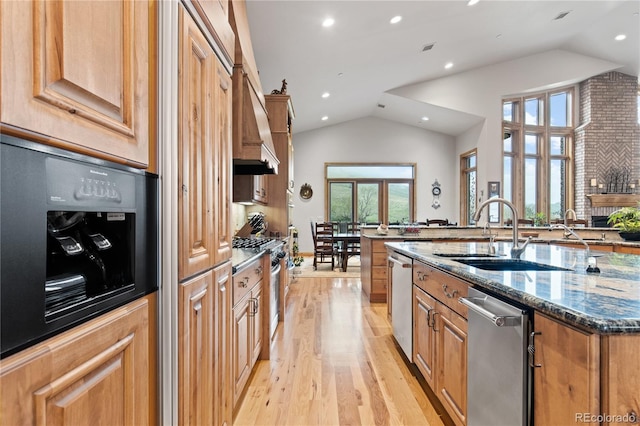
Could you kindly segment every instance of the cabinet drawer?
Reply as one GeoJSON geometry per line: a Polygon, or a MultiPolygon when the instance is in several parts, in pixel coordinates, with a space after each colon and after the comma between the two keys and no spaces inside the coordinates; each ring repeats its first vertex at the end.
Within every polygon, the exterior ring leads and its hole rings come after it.
{"type": "Polygon", "coordinates": [[[457,300],[461,297],[468,297],[468,292],[469,284],[463,281],[427,265],[418,262],[414,262],[413,271],[413,283],[426,292],[465,318],[467,318],[467,308],[457,300]]]}
{"type": "Polygon", "coordinates": [[[386,259],[387,249],[384,244],[388,241],[382,240],[374,240],[372,243],[372,251],[375,253],[384,253],[386,259]]]}
{"type": "Polygon", "coordinates": [[[387,257],[388,255],[386,251],[384,252],[373,252],[372,255],[372,265],[375,266],[383,266],[387,269],[387,257]]]}
{"type": "Polygon", "coordinates": [[[252,264],[238,272],[233,277],[233,307],[263,278],[263,269],[261,260],[259,260],[252,263],[252,264]]]}

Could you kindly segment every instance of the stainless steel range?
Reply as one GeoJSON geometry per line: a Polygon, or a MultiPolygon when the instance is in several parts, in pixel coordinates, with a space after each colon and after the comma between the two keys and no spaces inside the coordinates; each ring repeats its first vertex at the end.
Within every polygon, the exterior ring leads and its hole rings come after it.
{"type": "Polygon", "coordinates": [[[243,262],[251,261],[264,253],[268,254],[270,257],[271,268],[269,286],[270,310],[269,314],[270,332],[270,336],[273,336],[278,324],[280,316],[280,284],[281,259],[285,258],[287,254],[284,250],[284,243],[282,240],[273,238],[247,238],[237,237],[233,239],[232,245],[234,253],[232,262],[234,270],[239,269],[243,262]]]}

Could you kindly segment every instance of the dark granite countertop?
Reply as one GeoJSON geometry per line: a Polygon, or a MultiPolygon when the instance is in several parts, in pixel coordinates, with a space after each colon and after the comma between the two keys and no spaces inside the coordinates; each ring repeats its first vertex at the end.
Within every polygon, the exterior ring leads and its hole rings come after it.
{"type": "MultiPolygon", "coordinates": [[[[585,250],[546,244],[529,244],[520,259],[572,269],[568,271],[493,271],[483,270],[454,261],[450,258],[437,256],[436,253],[488,253],[488,243],[410,242],[386,242],[386,246],[406,255],[457,276],[476,286],[518,302],[572,325],[599,334],[640,333],[640,255],[592,251],[591,255],[596,255],[601,274],[586,273],[587,259],[585,250]]],[[[497,253],[509,254],[512,244],[499,241],[496,245],[497,253]]]]}

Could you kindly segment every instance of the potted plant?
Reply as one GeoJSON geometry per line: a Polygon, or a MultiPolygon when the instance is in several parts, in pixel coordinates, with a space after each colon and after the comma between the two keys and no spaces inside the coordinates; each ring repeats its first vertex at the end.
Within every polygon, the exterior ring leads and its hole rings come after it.
{"type": "Polygon", "coordinates": [[[546,214],[542,212],[538,212],[533,216],[534,226],[544,226],[546,223],[546,214]]]}
{"type": "Polygon", "coordinates": [[[624,207],[614,212],[609,215],[607,223],[613,225],[613,227],[619,230],[619,234],[624,240],[635,241],[640,241],[640,202],[637,207],[624,207]]]}

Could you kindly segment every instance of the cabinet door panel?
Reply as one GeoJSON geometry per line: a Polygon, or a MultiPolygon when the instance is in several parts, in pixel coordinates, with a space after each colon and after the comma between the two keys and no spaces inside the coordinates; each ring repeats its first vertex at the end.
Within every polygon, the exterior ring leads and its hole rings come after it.
{"type": "Polygon", "coordinates": [[[217,409],[215,425],[232,425],[232,393],[231,370],[231,322],[230,322],[232,311],[231,301],[232,281],[231,275],[232,271],[231,262],[228,262],[222,266],[214,269],[214,276],[217,287],[217,293],[216,316],[217,321],[215,342],[216,346],[216,378],[215,382],[216,402],[215,406],[217,409]]]}
{"type": "Polygon", "coordinates": [[[232,238],[231,208],[232,200],[232,155],[231,124],[232,99],[231,92],[231,78],[219,61],[216,65],[216,80],[217,84],[215,110],[216,123],[215,127],[216,141],[215,145],[217,164],[214,177],[217,184],[215,189],[216,195],[215,203],[216,219],[214,223],[215,229],[215,246],[216,250],[215,263],[220,263],[231,258],[232,238]]]}
{"type": "Polygon", "coordinates": [[[149,134],[150,128],[149,97],[149,82],[153,72],[150,59],[149,15],[153,2],[137,1],[81,2],[71,1],[34,1],[4,2],[2,18],[2,64],[12,64],[3,68],[2,78],[1,121],[19,128],[55,138],[46,141],[65,148],[77,150],[100,156],[117,156],[120,162],[127,162],[139,167],[145,167],[149,162],[149,134]]]}
{"type": "Polygon", "coordinates": [[[435,334],[431,326],[431,320],[435,315],[436,301],[425,292],[414,286],[413,288],[414,296],[414,305],[413,309],[414,321],[414,350],[413,359],[416,365],[431,388],[435,389],[435,372],[434,368],[435,356],[435,334]]]}
{"type": "Polygon", "coordinates": [[[252,347],[250,329],[250,305],[250,292],[233,309],[234,324],[233,325],[233,368],[234,390],[234,407],[237,402],[243,390],[251,371],[251,367],[250,362],[252,354],[252,347]]]}
{"type": "Polygon", "coordinates": [[[449,413],[456,424],[463,426],[466,422],[467,375],[467,325],[465,319],[438,302],[437,310],[438,314],[436,328],[438,335],[438,361],[439,369],[437,381],[438,394],[445,408],[449,413]]]}
{"type": "Polygon", "coordinates": [[[214,255],[212,247],[213,219],[213,169],[211,161],[214,154],[212,147],[210,118],[212,112],[211,79],[214,74],[215,56],[207,41],[191,18],[180,8],[181,55],[179,72],[181,80],[179,110],[179,133],[180,137],[178,186],[180,207],[178,213],[178,220],[180,228],[179,243],[179,279],[183,279],[202,271],[213,265],[214,255]]]}
{"type": "Polygon", "coordinates": [[[107,424],[120,425],[149,423],[149,396],[150,376],[147,356],[149,352],[149,305],[146,298],[138,300],[3,360],[0,363],[0,409],[2,424],[13,425],[40,424],[62,425],[81,424],[107,424]]]}
{"type": "Polygon", "coordinates": [[[589,413],[596,416],[600,413],[599,390],[599,337],[572,328],[537,313],[534,320],[535,331],[539,333],[535,338],[535,362],[542,366],[534,369],[534,417],[537,425],[554,424],[575,424],[577,413],[589,413]]]}
{"type": "Polygon", "coordinates": [[[254,288],[252,291],[252,315],[251,319],[252,323],[251,330],[252,340],[251,338],[252,348],[252,360],[251,365],[252,367],[260,356],[264,339],[263,323],[268,330],[268,311],[267,306],[264,302],[263,293],[263,285],[261,280],[254,288]]]}
{"type": "Polygon", "coordinates": [[[212,416],[213,384],[214,374],[212,370],[214,359],[213,349],[214,339],[214,315],[215,291],[213,287],[213,273],[210,271],[179,285],[179,342],[181,350],[178,358],[179,380],[179,414],[180,424],[200,424],[205,425],[212,424],[212,416]]]}

